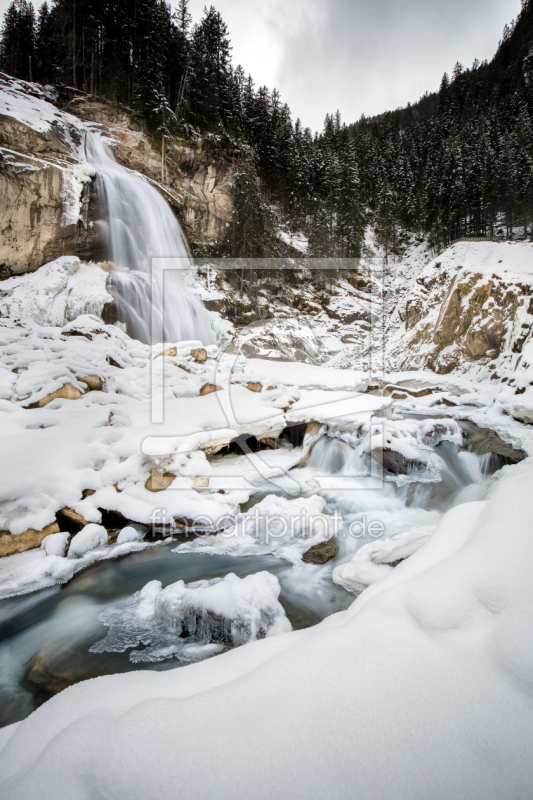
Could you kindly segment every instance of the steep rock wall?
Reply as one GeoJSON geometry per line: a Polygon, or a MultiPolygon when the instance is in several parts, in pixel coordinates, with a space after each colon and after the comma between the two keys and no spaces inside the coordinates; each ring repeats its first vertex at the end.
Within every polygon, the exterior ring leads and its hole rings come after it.
{"type": "Polygon", "coordinates": [[[533,245],[529,243],[462,242],[451,247],[424,267],[394,311],[386,335],[386,345],[389,368],[400,370],[426,368],[445,374],[457,369],[464,371],[476,365],[494,371],[495,375],[520,368],[520,355],[524,346],[530,339],[533,326],[533,245]]]}
{"type": "Polygon", "coordinates": [[[105,250],[101,235],[100,215],[93,178],[95,172],[84,163],[83,140],[86,127],[97,130],[104,135],[120,163],[145,175],[162,193],[178,215],[190,243],[197,244],[216,237],[230,218],[232,206],[230,189],[233,172],[233,154],[205,144],[194,145],[183,141],[175,142],[167,151],[164,181],[161,174],[161,155],[145,130],[131,119],[129,113],[106,102],[83,97],[59,98],[48,89],[13,79],[0,73],[0,278],[32,271],[61,255],[75,255],[85,260],[99,261],[105,258],[105,250]]]}
{"type": "Polygon", "coordinates": [[[34,84],[29,84],[0,75],[0,278],[31,271],[63,254],[98,260],[102,257],[100,237],[94,224],[96,207],[92,180],[93,170],[79,160],[84,130],[77,119],[55,108],[47,94],[34,84]]]}

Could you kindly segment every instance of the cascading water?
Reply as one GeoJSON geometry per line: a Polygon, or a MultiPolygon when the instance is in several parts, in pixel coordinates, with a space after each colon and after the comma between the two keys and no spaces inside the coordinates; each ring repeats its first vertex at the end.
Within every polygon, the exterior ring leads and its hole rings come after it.
{"type": "Polygon", "coordinates": [[[178,222],[164,198],[142,176],[127,169],[116,162],[110,150],[96,133],[87,132],[85,145],[87,161],[96,169],[97,191],[107,211],[107,218],[104,228],[110,259],[116,267],[108,279],[108,289],[115,299],[117,319],[126,323],[129,336],[150,344],[162,341],[170,342],[198,339],[207,344],[210,339],[201,302],[189,290],[184,279],[185,272],[152,267],[152,259],[160,257],[188,259],[187,248],[178,222]]]}

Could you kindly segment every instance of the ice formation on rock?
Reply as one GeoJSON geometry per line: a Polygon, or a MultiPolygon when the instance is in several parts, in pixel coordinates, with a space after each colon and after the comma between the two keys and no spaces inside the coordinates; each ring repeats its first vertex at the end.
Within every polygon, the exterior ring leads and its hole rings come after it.
{"type": "Polygon", "coordinates": [[[147,647],[130,652],[130,659],[134,662],[158,661],[173,657],[183,660],[196,660],[251,641],[293,630],[279,601],[280,586],[276,577],[268,572],[260,572],[241,579],[231,572],[223,578],[186,583],[179,581],[163,589],[160,581],[153,580],[133,596],[124,608],[109,608],[101,614],[100,619],[110,630],[105,638],[91,647],[91,652],[122,652],[141,643],[147,647]]]}

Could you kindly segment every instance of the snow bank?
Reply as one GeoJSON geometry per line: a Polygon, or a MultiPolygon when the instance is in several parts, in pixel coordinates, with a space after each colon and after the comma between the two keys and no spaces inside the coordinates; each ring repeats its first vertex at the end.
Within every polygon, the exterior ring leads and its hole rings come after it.
{"type": "Polygon", "coordinates": [[[393,570],[395,562],[408,558],[422,547],[437,527],[433,525],[419,526],[403,533],[395,535],[387,539],[382,539],[374,541],[362,546],[348,563],[335,567],[332,576],[334,582],[351,592],[362,592],[366,587],[379,581],[388,576],[393,570]]]}
{"type": "Polygon", "coordinates": [[[532,460],[506,469],[488,501],[461,505],[447,514],[429,541],[387,577],[364,592],[346,612],[336,614],[314,628],[255,642],[204,663],[161,673],[134,673],[101,678],[74,686],[52,699],[14,729],[0,756],[3,794],[13,800],[35,796],[46,786],[48,798],[87,798],[97,791],[111,797],[130,795],[169,800],[176,794],[206,798],[235,797],[235,775],[240,796],[307,798],[341,797],[449,800],[453,798],[496,800],[529,796],[533,775],[529,744],[533,735],[533,649],[531,563],[533,559],[532,460]]]}
{"type": "Polygon", "coordinates": [[[252,641],[293,630],[279,601],[280,586],[277,578],[268,572],[260,572],[241,579],[231,572],[223,578],[193,582],[189,584],[179,581],[163,589],[160,581],[151,581],[131,598],[125,608],[108,608],[99,618],[110,630],[105,638],[91,647],[90,652],[122,652],[141,643],[150,647],[130,652],[130,660],[134,662],[160,661],[174,656],[182,660],[197,660],[252,641]]]}
{"type": "Polygon", "coordinates": [[[22,321],[26,324],[33,322],[42,326],[62,326],[83,314],[101,315],[105,304],[113,301],[113,297],[106,291],[107,272],[96,265],[81,263],[79,258],[72,256],[63,256],[41,267],[35,272],[9,278],[2,282],[0,301],[0,317],[7,317],[15,321],[22,321]]]}

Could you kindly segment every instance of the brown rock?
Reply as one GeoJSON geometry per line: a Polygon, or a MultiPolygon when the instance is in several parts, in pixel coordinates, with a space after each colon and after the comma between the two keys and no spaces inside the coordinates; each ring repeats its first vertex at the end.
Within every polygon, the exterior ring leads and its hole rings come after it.
{"type": "Polygon", "coordinates": [[[102,391],[103,387],[103,382],[101,378],[97,375],[86,375],[88,376],[78,378],[79,380],[87,385],[89,391],[93,390],[96,391],[102,391]]]}
{"type": "Polygon", "coordinates": [[[30,529],[19,535],[13,535],[8,531],[0,531],[0,557],[11,555],[15,553],[25,551],[39,547],[45,537],[51,534],[59,532],[59,526],[56,521],[47,526],[41,531],[30,529]]]}
{"type": "Polygon", "coordinates": [[[390,384],[384,387],[382,395],[386,397],[390,395],[394,397],[394,393],[398,393],[408,395],[415,397],[422,397],[430,395],[435,391],[435,387],[428,387],[420,389],[415,389],[404,386],[390,384]]]}
{"type": "Polygon", "coordinates": [[[177,351],[176,347],[171,347],[159,354],[159,356],[163,356],[174,357],[177,355],[177,351]]]}
{"type": "Polygon", "coordinates": [[[26,677],[30,683],[53,694],[56,694],[86,677],[86,666],[84,666],[84,653],[72,651],[52,655],[45,646],[38,652],[26,677]]]}
{"type": "Polygon", "coordinates": [[[89,523],[82,515],[67,507],[66,507],[57,512],[57,515],[81,527],[88,525],[89,523]]]}
{"type": "Polygon", "coordinates": [[[256,393],[260,393],[262,390],[262,384],[258,382],[248,382],[246,388],[250,391],[256,393]]]}
{"type": "Polygon", "coordinates": [[[207,359],[207,354],[205,348],[196,348],[192,349],[190,354],[193,359],[198,363],[204,363],[207,359]]]}
{"type": "Polygon", "coordinates": [[[416,470],[424,468],[425,464],[417,459],[408,459],[399,452],[387,447],[384,448],[378,447],[370,451],[370,457],[382,467],[386,471],[393,474],[408,474],[416,470]]]}
{"type": "Polygon", "coordinates": [[[170,486],[176,477],[174,474],[166,472],[167,473],[161,473],[156,470],[151,470],[150,476],[146,482],[145,487],[148,491],[155,492],[163,491],[170,486]]]}
{"type": "Polygon", "coordinates": [[[32,404],[32,407],[37,407],[41,408],[44,407],[52,401],[58,398],[63,399],[75,400],[80,398],[82,396],[82,392],[69,383],[65,383],[61,388],[47,395],[39,400],[36,404],[32,404]]]}
{"type": "Polygon", "coordinates": [[[336,538],[334,537],[325,542],[313,546],[306,551],[302,556],[302,561],[306,563],[318,564],[320,565],[326,563],[337,555],[338,549],[338,544],[336,538]]]}
{"type": "Polygon", "coordinates": [[[204,396],[217,391],[221,391],[222,387],[209,383],[205,383],[201,388],[199,394],[200,396],[204,396]]]}

